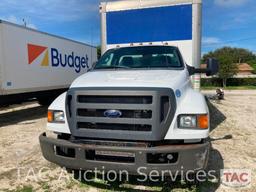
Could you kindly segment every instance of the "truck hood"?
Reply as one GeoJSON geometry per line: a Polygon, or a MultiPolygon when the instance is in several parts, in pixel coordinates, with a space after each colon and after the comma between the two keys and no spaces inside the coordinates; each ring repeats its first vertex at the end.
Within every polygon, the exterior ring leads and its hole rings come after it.
{"type": "Polygon", "coordinates": [[[111,71],[106,70],[102,71],[95,71],[89,72],[83,75],[78,78],[72,83],[71,88],[86,87],[156,87],[175,88],[183,85],[180,85],[185,83],[188,78],[189,80],[186,70],[119,70],[111,71]]]}

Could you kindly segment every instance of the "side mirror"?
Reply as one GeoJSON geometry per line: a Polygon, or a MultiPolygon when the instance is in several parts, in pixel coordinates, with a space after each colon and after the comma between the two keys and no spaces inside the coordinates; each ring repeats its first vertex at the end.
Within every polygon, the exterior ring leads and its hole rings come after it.
{"type": "Polygon", "coordinates": [[[212,76],[217,74],[219,70],[219,64],[218,60],[213,58],[209,58],[207,61],[207,68],[206,75],[208,76],[212,76]]]}
{"type": "Polygon", "coordinates": [[[206,63],[207,63],[207,68],[205,69],[198,69],[194,67],[192,67],[188,65],[187,66],[188,71],[190,76],[198,73],[204,73],[208,76],[212,76],[217,74],[219,70],[219,64],[217,59],[211,58],[209,59],[208,59],[206,63]]]}

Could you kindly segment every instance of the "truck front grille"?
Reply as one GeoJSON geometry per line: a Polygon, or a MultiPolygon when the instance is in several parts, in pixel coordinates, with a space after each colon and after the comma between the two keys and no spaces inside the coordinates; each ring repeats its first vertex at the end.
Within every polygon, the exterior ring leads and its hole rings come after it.
{"type": "Polygon", "coordinates": [[[130,140],[157,141],[164,138],[173,119],[176,108],[176,102],[174,94],[171,89],[150,88],[75,88],[68,90],[67,97],[67,116],[70,129],[73,136],[77,137],[105,139],[130,140]],[[112,117],[106,116],[106,112],[110,110],[118,111],[120,115],[112,117]]]}

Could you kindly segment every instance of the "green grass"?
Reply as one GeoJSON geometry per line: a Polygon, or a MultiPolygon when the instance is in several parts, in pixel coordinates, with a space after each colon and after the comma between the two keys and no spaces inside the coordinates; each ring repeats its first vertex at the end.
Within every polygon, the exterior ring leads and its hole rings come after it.
{"type": "Polygon", "coordinates": [[[48,183],[46,181],[44,184],[43,182],[41,186],[44,191],[45,192],[50,192],[50,187],[48,183]]]}
{"type": "Polygon", "coordinates": [[[25,186],[20,188],[19,188],[13,191],[14,192],[33,192],[33,188],[30,186],[25,186]]]}
{"type": "Polygon", "coordinates": [[[180,181],[172,182],[164,181],[166,182],[157,182],[155,183],[148,181],[144,183],[137,182],[136,179],[131,179],[131,181],[127,182],[126,181],[122,182],[111,182],[103,181],[99,179],[97,179],[93,182],[82,183],[78,184],[78,187],[82,189],[88,189],[91,187],[98,189],[101,192],[110,192],[114,191],[125,192],[133,192],[144,191],[144,187],[143,189],[136,189],[135,187],[139,185],[140,186],[145,186],[145,191],[156,192],[160,191],[165,192],[171,192],[169,191],[176,192],[206,192],[210,190],[215,191],[218,187],[218,185],[209,181],[202,183],[198,186],[192,184],[188,184],[184,182],[180,181]]]}
{"type": "MultiPolygon", "coordinates": [[[[102,192],[110,192],[114,191],[127,192],[135,192],[142,191],[145,189],[139,190],[141,189],[135,189],[135,186],[141,185],[146,187],[145,191],[156,192],[160,191],[165,192],[202,192],[213,191],[217,189],[218,185],[209,181],[202,183],[198,186],[192,184],[187,184],[184,182],[179,181],[173,182],[162,182],[152,183],[150,182],[140,183],[135,180],[127,183],[127,182],[122,183],[116,182],[111,182],[103,181],[99,179],[97,179],[93,182],[86,183],[73,181],[69,184],[68,183],[67,189],[71,189],[76,186],[82,190],[88,190],[92,187],[97,189],[102,192]]],[[[30,186],[22,186],[24,187],[20,187],[15,190],[3,190],[6,192],[31,192],[36,191],[30,186]]],[[[49,192],[51,191],[50,187],[47,183],[41,183],[41,188],[45,192],[49,192]]]]}
{"type": "MultiPolygon", "coordinates": [[[[225,88],[222,89],[227,90],[256,90],[256,86],[229,86],[225,88]]],[[[208,86],[204,86],[200,88],[203,90],[217,90],[215,89],[219,88],[221,87],[208,86]]]]}

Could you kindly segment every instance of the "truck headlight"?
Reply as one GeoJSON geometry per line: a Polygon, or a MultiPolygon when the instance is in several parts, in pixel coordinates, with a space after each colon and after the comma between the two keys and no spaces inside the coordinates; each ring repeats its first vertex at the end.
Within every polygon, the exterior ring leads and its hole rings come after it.
{"type": "Polygon", "coordinates": [[[178,126],[179,128],[188,129],[192,128],[193,129],[208,129],[209,125],[208,124],[208,115],[180,115],[178,118],[178,126]]]}
{"type": "Polygon", "coordinates": [[[65,116],[63,111],[48,110],[48,122],[51,123],[65,123],[65,116]]]}

